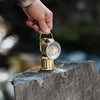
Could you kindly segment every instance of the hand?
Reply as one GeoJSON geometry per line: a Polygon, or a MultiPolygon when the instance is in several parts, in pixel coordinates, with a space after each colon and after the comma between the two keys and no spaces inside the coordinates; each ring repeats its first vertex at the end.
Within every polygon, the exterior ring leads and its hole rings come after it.
{"type": "Polygon", "coordinates": [[[29,7],[24,7],[22,8],[25,13],[27,16],[28,17],[28,21],[26,21],[26,23],[29,27],[33,28],[36,32],[47,34],[49,34],[53,27],[53,15],[51,11],[39,0],[34,0],[31,5],[27,6],[29,7]]]}

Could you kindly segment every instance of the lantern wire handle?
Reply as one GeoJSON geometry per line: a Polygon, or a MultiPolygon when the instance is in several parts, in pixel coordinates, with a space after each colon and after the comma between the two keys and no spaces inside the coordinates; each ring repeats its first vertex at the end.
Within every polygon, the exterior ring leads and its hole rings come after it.
{"type": "MultiPolygon", "coordinates": [[[[39,37],[39,38],[41,42],[42,36],[44,34],[41,33],[39,37]]],[[[50,33],[52,39],[53,39],[53,35],[54,34],[50,33]]]]}

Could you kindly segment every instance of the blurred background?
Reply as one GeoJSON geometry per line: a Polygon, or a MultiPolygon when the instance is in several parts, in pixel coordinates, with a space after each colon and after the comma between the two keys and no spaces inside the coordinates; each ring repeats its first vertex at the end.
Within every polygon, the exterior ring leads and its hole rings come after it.
{"type": "MultiPolygon", "coordinates": [[[[59,1],[53,0],[42,0],[42,1],[47,7],[53,11],[54,17],[54,27],[52,31],[53,34],[56,41],[57,41],[61,44],[62,48],[62,52],[60,56],[55,62],[56,63],[60,62],[75,61],[80,61],[91,60],[95,61],[95,62],[100,72],[100,19],[100,1],[98,0],[57,0],[59,1]]],[[[39,34],[25,25],[27,18],[20,7],[19,7],[10,0],[0,0],[0,100],[14,100],[14,94],[13,87],[10,82],[11,78],[18,73],[22,72],[32,67],[35,67],[40,65],[40,56],[41,54],[39,50],[39,34]]]]}

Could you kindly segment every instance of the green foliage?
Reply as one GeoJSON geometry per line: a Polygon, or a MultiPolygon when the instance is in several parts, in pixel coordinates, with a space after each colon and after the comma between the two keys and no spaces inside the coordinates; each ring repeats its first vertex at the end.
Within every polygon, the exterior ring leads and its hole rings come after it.
{"type": "Polygon", "coordinates": [[[70,24],[70,26],[71,30],[79,34],[91,34],[89,35],[93,34],[97,34],[99,30],[99,28],[94,24],[96,23],[88,22],[84,22],[76,21],[78,22],[74,22],[70,24]]]}
{"type": "Polygon", "coordinates": [[[61,26],[63,27],[54,28],[53,32],[55,36],[55,38],[56,38],[62,41],[68,41],[77,42],[79,40],[79,36],[76,32],[72,32],[72,30],[66,26],[61,26]]]}

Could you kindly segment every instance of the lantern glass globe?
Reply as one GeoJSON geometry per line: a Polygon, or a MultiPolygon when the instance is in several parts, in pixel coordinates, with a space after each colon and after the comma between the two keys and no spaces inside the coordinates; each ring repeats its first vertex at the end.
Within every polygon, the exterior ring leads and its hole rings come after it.
{"type": "Polygon", "coordinates": [[[54,59],[58,58],[61,52],[61,47],[59,43],[56,42],[52,42],[48,44],[46,51],[47,57],[50,59],[54,59]]]}

